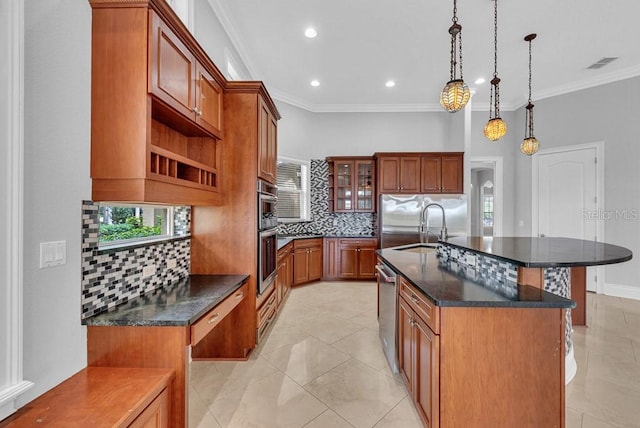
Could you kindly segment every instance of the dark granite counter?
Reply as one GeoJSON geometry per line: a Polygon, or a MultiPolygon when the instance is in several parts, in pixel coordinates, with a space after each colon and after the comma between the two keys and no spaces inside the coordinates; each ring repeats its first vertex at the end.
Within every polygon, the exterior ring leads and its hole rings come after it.
{"type": "Polygon", "coordinates": [[[290,242],[300,239],[323,238],[363,238],[377,238],[376,236],[366,235],[323,235],[306,234],[302,235],[278,235],[278,240],[277,244],[279,250],[290,242]]]}
{"type": "Polygon", "coordinates": [[[632,252],[626,248],[614,245],[598,242],[567,238],[542,237],[458,237],[442,242],[442,244],[465,249],[514,263],[519,266],[531,268],[554,267],[588,266],[618,263],[630,260],[632,256],[632,252]]]}
{"type": "Polygon", "coordinates": [[[440,264],[435,249],[423,252],[416,252],[391,249],[376,250],[378,255],[397,273],[405,277],[428,298],[438,306],[459,307],[518,307],[541,308],[573,308],[576,302],[531,286],[519,285],[514,281],[479,281],[473,280],[473,272],[469,272],[463,267],[454,262],[440,264]]]}
{"type": "Polygon", "coordinates": [[[190,325],[207,312],[221,302],[244,284],[249,277],[248,275],[192,275],[169,286],[163,287],[136,298],[109,311],[83,320],[83,324],[94,326],[177,326],[190,325]]]}

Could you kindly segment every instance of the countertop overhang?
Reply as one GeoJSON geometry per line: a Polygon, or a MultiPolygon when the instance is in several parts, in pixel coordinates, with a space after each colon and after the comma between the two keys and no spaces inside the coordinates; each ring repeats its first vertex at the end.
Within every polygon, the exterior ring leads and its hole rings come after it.
{"type": "Polygon", "coordinates": [[[83,324],[91,326],[185,326],[193,323],[243,285],[248,279],[249,275],[191,275],[182,280],[167,286],[156,289],[142,296],[135,298],[108,311],[83,320],[83,324]]]}
{"type": "Polygon", "coordinates": [[[409,281],[437,306],[448,307],[498,307],[541,308],[575,308],[575,302],[532,286],[522,285],[510,281],[478,282],[457,274],[440,264],[436,252],[419,253],[389,248],[376,251],[378,255],[389,267],[409,281]]]}
{"type": "Polygon", "coordinates": [[[552,267],[591,266],[619,263],[632,259],[632,253],[629,249],[615,245],[598,242],[570,238],[548,237],[457,237],[441,242],[442,244],[460,248],[483,254],[510,262],[520,266],[531,268],[552,267]]]}

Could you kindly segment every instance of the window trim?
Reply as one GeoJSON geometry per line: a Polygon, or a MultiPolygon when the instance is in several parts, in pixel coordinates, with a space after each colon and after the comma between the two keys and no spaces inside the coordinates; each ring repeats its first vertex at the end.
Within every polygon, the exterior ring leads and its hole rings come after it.
{"type": "Polygon", "coordinates": [[[299,192],[302,196],[302,200],[300,205],[301,209],[301,214],[299,218],[289,217],[278,217],[278,223],[296,223],[311,222],[311,164],[310,160],[306,160],[283,156],[279,156],[277,159],[278,163],[292,163],[301,165],[303,168],[305,177],[302,181],[303,189],[299,192]]]}

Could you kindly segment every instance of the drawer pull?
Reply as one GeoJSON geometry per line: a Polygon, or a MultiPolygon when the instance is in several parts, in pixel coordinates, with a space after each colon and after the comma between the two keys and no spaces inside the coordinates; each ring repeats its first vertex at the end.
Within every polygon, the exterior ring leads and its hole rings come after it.
{"type": "Polygon", "coordinates": [[[416,297],[416,296],[412,294],[410,298],[411,301],[415,304],[419,306],[420,304],[419,300],[416,297]]]}
{"type": "Polygon", "coordinates": [[[236,295],[235,297],[236,299],[237,300],[241,299],[244,295],[244,294],[245,293],[241,292],[237,294],[236,295]]]}
{"type": "Polygon", "coordinates": [[[219,313],[215,313],[207,322],[208,324],[212,324],[212,323],[216,322],[216,321],[219,317],[219,313]]]}

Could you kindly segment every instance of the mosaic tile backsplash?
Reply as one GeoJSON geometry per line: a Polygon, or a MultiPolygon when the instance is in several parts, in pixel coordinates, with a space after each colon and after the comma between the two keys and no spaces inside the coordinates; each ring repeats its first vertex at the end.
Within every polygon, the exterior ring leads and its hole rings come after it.
{"type": "MultiPolygon", "coordinates": [[[[82,201],[82,293],[81,300],[83,320],[140,296],[159,287],[173,283],[189,275],[190,263],[190,238],[186,236],[182,238],[123,249],[98,250],[98,233],[99,229],[98,204],[91,201],[82,201]],[[154,264],[156,268],[155,274],[143,279],[142,274],[143,267],[154,264]],[[167,262],[174,258],[177,266],[169,268],[167,262]]],[[[190,207],[179,207],[174,210],[174,230],[177,235],[186,235],[190,229],[190,207]]]]}
{"type": "MultiPolygon", "coordinates": [[[[467,278],[487,284],[506,294],[513,292],[512,284],[517,284],[517,272],[518,268],[515,264],[449,245],[439,245],[437,250],[440,263],[454,272],[467,278]]],[[[570,298],[570,268],[562,267],[550,267],[544,269],[544,290],[563,297],[570,298]]],[[[565,335],[566,344],[565,355],[572,350],[572,329],[571,310],[566,310],[565,335]]]]}
{"type": "Polygon", "coordinates": [[[377,230],[375,213],[329,213],[328,202],[329,186],[328,182],[329,174],[328,162],[324,160],[310,160],[310,188],[311,210],[311,222],[279,224],[278,233],[283,235],[296,234],[313,234],[329,236],[374,236],[377,230]]]}

